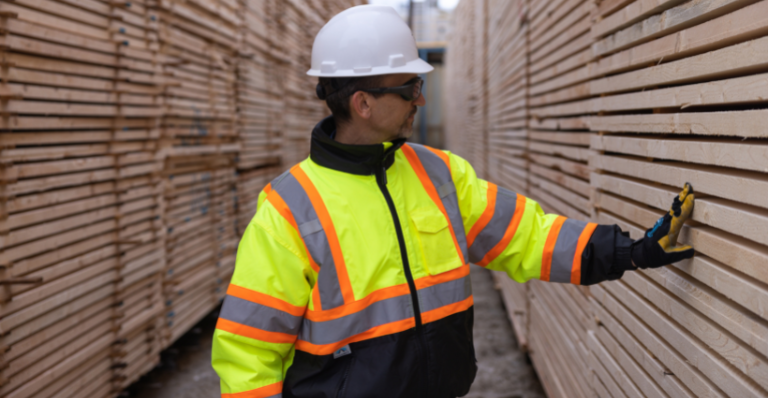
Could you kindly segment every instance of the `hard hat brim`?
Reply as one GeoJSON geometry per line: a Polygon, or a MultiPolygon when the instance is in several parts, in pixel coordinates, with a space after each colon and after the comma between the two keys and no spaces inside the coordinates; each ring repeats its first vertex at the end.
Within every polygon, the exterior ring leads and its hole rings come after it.
{"type": "Polygon", "coordinates": [[[418,58],[398,67],[385,66],[368,68],[362,68],[342,70],[337,70],[332,73],[323,73],[318,69],[310,69],[307,73],[308,76],[331,78],[354,77],[359,77],[406,73],[425,74],[433,71],[434,69],[430,64],[419,58],[418,58]]]}

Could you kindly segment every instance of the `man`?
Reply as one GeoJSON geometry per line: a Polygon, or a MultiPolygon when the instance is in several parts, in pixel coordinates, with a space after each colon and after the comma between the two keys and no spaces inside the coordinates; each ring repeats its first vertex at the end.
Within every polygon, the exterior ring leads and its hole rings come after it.
{"type": "Polygon", "coordinates": [[[693,209],[693,192],[688,184],[668,212],[641,240],[633,242],[617,226],[592,224],[544,213],[535,201],[477,178],[470,164],[451,153],[404,142],[411,133],[416,108],[425,104],[419,76],[433,68],[419,59],[411,32],[391,7],[358,6],[338,14],[319,32],[313,47],[311,76],[319,76],[318,97],[325,99],[334,116],[321,121],[312,132],[311,156],[267,185],[259,198],[258,209],[239,246],[235,273],[221,312],[213,344],[213,365],[221,378],[222,398],[298,397],[455,397],[467,394],[476,372],[472,335],[473,312],[468,263],[505,272],[519,283],[532,279],[586,285],[620,278],[626,270],[662,266],[694,255],[691,246],[675,247],[678,233],[693,209]]]}

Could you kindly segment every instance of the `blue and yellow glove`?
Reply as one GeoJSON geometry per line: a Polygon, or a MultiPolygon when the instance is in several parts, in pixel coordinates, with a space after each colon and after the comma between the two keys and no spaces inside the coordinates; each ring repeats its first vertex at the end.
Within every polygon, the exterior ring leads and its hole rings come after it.
{"type": "Polygon", "coordinates": [[[631,259],[638,268],[656,268],[693,257],[694,249],[688,245],[677,246],[677,239],[684,223],[691,215],[694,205],[694,191],[690,184],[686,183],[681,193],[675,198],[670,211],[658,220],[653,228],[646,231],[643,237],[632,244],[631,251],[631,259]]]}

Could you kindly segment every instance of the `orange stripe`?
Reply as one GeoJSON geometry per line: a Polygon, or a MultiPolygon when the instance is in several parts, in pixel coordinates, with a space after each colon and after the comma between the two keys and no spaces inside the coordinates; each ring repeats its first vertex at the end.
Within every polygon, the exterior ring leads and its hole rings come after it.
{"type": "Polygon", "coordinates": [[[471,247],[474,241],[481,231],[485,228],[492,218],[495,211],[496,201],[498,189],[497,185],[488,182],[487,197],[487,204],[485,209],[481,216],[475,223],[467,236],[467,244],[468,248],[471,247]]]}
{"type": "Polygon", "coordinates": [[[326,234],[335,265],[343,298],[345,303],[350,303],[355,301],[354,295],[336,231],[329,213],[318,191],[310,179],[298,164],[291,169],[291,172],[296,178],[305,190],[318,216],[320,222],[326,234]]]}
{"type": "Polygon", "coordinates": [[[356,335],[335,343],[323,345],[316,345],[306,341],[300,340],[296,342],[296,349],[316,355],[327,355],[331,354],[340,348],[351,343],[370,339],[382,336],[401,332],[415,327],[415,318],[411,317],[403,320],[389,323],[372,328],[365,332],[356,335]]]}
{"type": "Polygon", "coordinates": [[[425,146],[423,147],[429,150],[442,159],[450,171],[451,169],[449,155],[444,152],[440,150],[431,147],[425,146]]]}
{"type": "Polygon", "coordinates": [[[401,284],[377,290],[362,299],[333,309],[321,311],[317,310],[307,311],[305,316],[307,320],[318,321],[326,321],[335,319],[365,310],[369,306],[376,302],[398,296],[408,295],[410,292],[407,284],[401,284]]]}
{"type": "Polygon", "coordinates": [[[540,280],[545,281],[550,281],[551,263],[554,249],[562,226],[567,218],[562,216],[558,216],[551,227],[547,237],[543,251],[540,276],[540,280]]]}
{"type": "MultiPolygon", "coordinates": [[[[374,303],[391,298],[410,294],[409,286],[406,283],[388,287],[377,290],[360,300],[329,310],[308,310],[305,315],[306,319],[314,321],[326,321],[335,319],[362,311],[374,303]]],[[[470,269],[467,264],[456,269],[433,276],[427,276],[414,280],[417,290],[462,278],[470,274],[470,269]]]]}
{"type": "Polygon", "coordinates": [[[282,300],[254,290],[249,289],[230,283],[227,294],[236,297],[282,311],[295,316],[300,316],[304,315],[305,307],[296,306],[282,300]]]}
{"type": "Polygon", "coordinates": [[[576,251],[574,256],[572,269],[571,272],[571,284],[580,285],[581,279],[581,261],[583,252],[597,226],[597,223],[588,223],[582,232],[578,240],[576,251]]]}
{"type": "Polygon", "coordinates": [[[451,304],[432,310],[422,313],[422,319],[423,323],[427,323],[436,321],[442,319],[446,317],[466,310],[473,305],[473,296],[468,297],[468,298],[456,303],[451,304]]]}
{"type": "MultiPolygon", "coordinates": [[[[328,355],[348,344],[404,331],[415,327],[415,318],[412,317],[407,319],[386,324],[371,328],[367,331],[345,339],[335,343],[324,345],[316,345],[303,340],[296,341],[296,349],[316,355],[328,355]]],[[[425,323],[433,322],[462,311],[465,311],[473,305],[473,295],[464,300],[422,313],[422,321],[425,323]]]]}
{"type": "Polygon", "coordinates": [[[525,212],[526,202],[526,198],[518,193],[517,196],[515,211],[508,227],[504,235],[499,243],[485,255],[483,259],[476,264],[484,267],[486,266],[500,255],[507,247],[514,236],[525,212]]]}
{"type": "Polygon", "coordinates": [[[443,214],[446,219],[458,254],[463,263],[466,263],[461,249],[456,238],[454,229],[435,187],[422,165],[416,153],[408,144],[404,144],[401,149],[418,177],[427,193],[443,214]]]}
{"type": "MultiPolygon", "coordinates": [[[[266,198],[275,208],[289,223],[299,233],[299,229],[290,209],[278,192],[270,189],[266,198]]],[[[302,237],[300,236],[301,243],[307,255],[310,265],[315,272],[319,273],[320,269],[309,252],[302,237]]]]}
{"type": "Polygon", "coordinates": [[[270,343],[287,343],[292,344],[297,340],[297,336],[282,333],[265,331],[260,329],[241,324],[221,318],[219,318],[216,325],[216,329],[217,329],[245,337],[270,343]]]}
{"type": "Polygon", "coordinates": [[[273,190],[268,190],[266,200],[269,201],[278,212],[281,215],[298,231],[298,227],[296,222],[289,207],[282,198],[277,191],[273,190]]]}
{"type": "Polygon", "coordinates": [[[266,386],[251,390],[243,392],[235,393],[222,393],[221,396],[223,398],[267,398],[281,393],[283,388],[283,382],[278,382],[266,386]]]}
{"type": "Polygon", "coordinates": [[[453,270],[436,275],[429,275],[415,280],[415,283],[417,290],[462,278],[470,274],[470,268],[468,264],[462,266],[453,270]]]}

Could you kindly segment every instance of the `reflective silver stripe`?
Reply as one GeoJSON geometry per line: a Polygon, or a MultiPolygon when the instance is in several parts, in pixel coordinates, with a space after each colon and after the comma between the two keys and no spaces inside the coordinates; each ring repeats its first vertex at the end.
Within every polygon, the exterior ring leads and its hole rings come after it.
{"type": "Polygon", "coordinates": [[[302,327],[299,333],[299,339],[318,345],[334,343],[366,331],[374,327],[414,317],[412,303],[410,295],[403,295],[375,302],[361,311],[336,319],[325,321],[311,321],[304,318],[302,327]]]}
{"type": "Polygon", "coordinates": [[[471,247],[469,247],[469,261],[473,263],[480,262],[486,255],[491,250],[501,241],[509,226],[515,213],[517,201],[517,194],[502,187],[498,187],[494,212],[492,218],[479,234],[475,238],[471,247]]]}
{"type": "Polygon", "coordinates": [[[450,169],[440,157],[421,145],[409,143],[408,145],[414,150],[440,197],[453,229],[453,231],[463,255],[465,262],[468,258],[468,254],[466,236],[456,193],[456,189],[452,179],[450,169]]]}
{"type": "Polygon", "coordinates": [[[561,228],[553,251],[551,263],[550,278],[550,282],[571,283],[571,272],[574,258],[579,238],[582,232],[587,225],[586,222],[574,219],[567,219],[563,224],[561,228]]]}
{"type": "MultiPolygon", "coordinates": [[[[304,318],[298,339],[318,345],[335,343],[364,332],[374,327],[410,318],[414,316],[411,298],[408,294],[375,302],[361,311],[337,319],[326,321],[312,321],[304,318]]],[[[418,291],[419,303],[423,312],[439,308],[465,300],[472,295],[470,277],[466,276],[459,279],[424,288],[418,291]]]]}
{"type": "Polygon", "coordinates": [[[279,310],[233,296],[226,295],[219,317],[227,320],[266,331],[297,335],[301,324],[302,317],[289,314],[279,310]]]}
{"type": "Polygon", "coordinates": [[[313,220],[306,223],[302,224],[298,226],[301,237],[305,237],[314,233],[319,232],[323,230],[323,228],[319,220],[313,220]]]}
{"type": "Polygon", "coordinates": [[[282,393],[279,393],[279,394],[268,397],[266,398],[282,398],[282,393]]]}
{"type": "Polygon", "coordinates": [[[455,184],[454,186],[453,181],[451,181],[447,183],[436,189],[440,198],[444,198],[452,193],[456,192],[455,184]]]}
{"type": "Polygon", "coordinates": [[[291,211],[310,254],[321,270],[318,275],[317,287],[319,291],[322,309],[326,310],[335,308],[344,304],[343,298],[333,257],[329,244],[328,238],[321,224],[307,193],[296,178],[289,173],[280,177],[274,182],[272,187],[282,198],[291,211]],[[319,227],[321,229],[313,231],[319,227]]]}
{"type": "Polygon", "coordinates": [[[418,290],[419,304],[422,312],[433,310],[441,307],[459,302],[467,298],[472,295],[470,276],[466,277],[418,290]]]}

